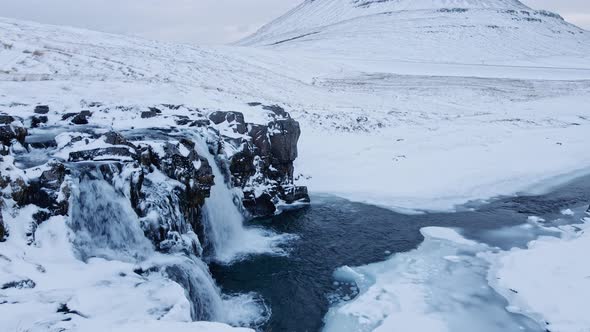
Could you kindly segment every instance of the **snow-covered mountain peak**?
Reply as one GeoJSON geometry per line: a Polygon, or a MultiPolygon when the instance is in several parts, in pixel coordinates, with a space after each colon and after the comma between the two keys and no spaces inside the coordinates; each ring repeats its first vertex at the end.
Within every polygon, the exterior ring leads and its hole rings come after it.
{"type": "Polygon", "coordinates": [[[308,3],[329,2],[337,6],[348,5],[358,8],[365,8],[378,7],[392,11],[411,10],[433,9],[450,8],[495,9],[513,9],[517,10],[529,8],[517,0],[350,0],[346,1],[338,0],[309,0],[308,3]]]}
{"type": "Polygon", "coordinates": [[[239,42],[240,45],[265,47],[292,52],[308,52],[315,55],[328,54],[332,59],[334,56],[370,60],[392,60],[455,63],[487,63],[562,56],[582,56],[590,52],[589,33],[567,22],[557,14],[541,10],[534,10],[517,0],[308,0],[281,17],[263,27],[255,34],[239,42]]]}

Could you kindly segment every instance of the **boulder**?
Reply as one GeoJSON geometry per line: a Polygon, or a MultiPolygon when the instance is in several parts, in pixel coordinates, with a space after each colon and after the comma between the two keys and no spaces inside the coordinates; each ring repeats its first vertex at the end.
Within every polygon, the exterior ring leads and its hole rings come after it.
{"type": "Polygon", "coordinates": [[[143,119],[156,117],[158,115],[162,113],[163,112],[159,109],[154,107],[150,107],[149,110],[150,111],[145,111],[141,113],[141,118],[143,118],[143,119]]]}
{"type": "Polygon", "coordinates": [[[271,150],[271,154],[274,159],[281,163],[287,163],[295,161],[298,155],[297,144],[301,134],[299,123],[292,119],[282,119],[269,123],[269,131],[271,150]]]}
{"type": "Polygon", "coordinates": [[[42,124],[44,124],[48,122],[48,117],[46,116],[33,116],[31,119],[31,128],[37,128],[42,124]]]}
{"type": "Polygon", "coordinates": [[[243,114],[239,112],[227,111],[229,112],[221,111],[216,111],[209,114],[209,119],[216,125],[221,123],[226,122],[231,126],[235,128],[236,132],[243,134],[247,133],[247,128],[245,122],[243,114]]]}
{"type": "Polygon", "coordinates": [[[13,194],[13,199],[17,202],[19,206],[25,206],[31,204],[38,206],[41,210],[34,215],[34,219],[38,224],[56,215],[67,215],[69,206],[68,202],[69,194],[69,187],[63,185],[66,177],[70,172],[61,162],[48,162],[49,169],[44,171],[39,178],[34,180],[27,184],[23,181],[19,179],[12,182],[13,194]]]}
{"type": "Polygon", "coordinates": [[[265,193],[256,198],[253,192],[244,192],[243,206],[254,216],[258,217],[265,216],[270,216],[274,215],[277,210],[276,206],[273,202],[273,197],[269,193],[265,193]]]}
{"type": "Polygon", "coordinates": [[[262,107],[265,111],[266,110],[273,112],[275,116],[277,116],[281,118],[286,119],[290,118],[290,114],[284,110],[285,109],[278,105],[272,105],[266,106],[266,105],[262,107]]]}
{"type": "Polygon", "coordinates": [[[46,105],[39,105],[35,107],[34,112],[34,113],[39,114],[44,114],[42,115],[49,113],[49,107],[46,105]]]}
{"type": "Polygon", "coordinates": [[[115,145],[130,145],[130,144],[125,138],[122,134],[121,134],[117,132],[111,131],[106,133],[102,136],[105,138],[105,142],[108,144],[115,145]]]}
{"type": "Polygon", "coordinates": [[[82,125],[88,124],[88,117],[89,119],[92,115],[92,112],[85,110],[86,111],[82,111],[73,117],[71,121],[73,124],[82,125]]]}
{"type": "Polygon", "coordinates": [[[11,116],[3,114],[0,114],[0,124],[3,125],[8,125],[15,121],[15,118],[11,116]]]}
{"type": "Polygon", "coordinates": [[[9,124],[0,125],[0,142],[6,146],[10,146],[13,140],[16,140],[23,145],[25,145],[25,139],[28,134],[27,129],[23,127],[18,125],[9,124]]]}
{"type": "Polygon", "coordinates": [[[145,111],[141,113],[141,118],[144,119],[156,117],[158,114],[158,113],[151,111],[145,111]]]}
{"type": "Polygon", "coordinates": [[[0,289],[4,290],[13,288],[16,289],[31,289],[36,287],[36,283],[33,280],[29,279],[23,279],[25,280],[21,280],[8,282],[4,284],[0,287],[0,289]]]}

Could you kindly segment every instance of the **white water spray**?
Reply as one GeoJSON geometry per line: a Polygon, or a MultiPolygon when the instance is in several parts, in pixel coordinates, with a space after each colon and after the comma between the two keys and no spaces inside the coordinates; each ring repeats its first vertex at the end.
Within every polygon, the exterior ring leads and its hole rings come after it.
{"type": "Polygon", "coordinates": [[[153,247],[149,240],[145,237],[136,214],[127,198],[120,194],[107,182],[103,180],[91,179],[84,174],[79,183],[73,187],[70,205],[70,217],[69,226],[75,233],[74,243],[80,255],[83,260],[94,257],[126,261],[134,261],[146,259],[154,253],[153,247]]]}
{"type": "Polygon", "coordinates": [[[213,248],[215,260],[225,264],[242,258],[250,254],[285,254],[278,246],[289,239],[290,235],[279,235],[260,228],[248,228],[243,225],[244,218],[234,200],[235,195],[225,182],[224,177],[208,147],[204,139],[200,137],[195,137],[197,153],[206,158],[212,168],[215,179],[215,184],[211,189],[211,196],[205,201],[204,212],[204,224],[208,240],[213,248]]]}
{"type": "Polygon", "coordinates": [[[153,273],[161,271],[172,280],[182,286],[191,305],[191,318],[196,321],[206,320],[223,322],[239,326],[257,326],[268,319],[269,310],[255,294],[243,294],[236,296],[222,295],[211,275],[207,265],[200,258],[190,255],[166,255],[156,252],[141,228],[139,219],[132,207],[129,199],[114,189],[112,185],[103,179],[99,171],[81,176],[80,182],[73,186],[70,204],[70,215],[69,226],[74,232],[73,242],[80,256],[84,261],[94,257],[138,263],[147,270],[157,267],[153,273]]]}

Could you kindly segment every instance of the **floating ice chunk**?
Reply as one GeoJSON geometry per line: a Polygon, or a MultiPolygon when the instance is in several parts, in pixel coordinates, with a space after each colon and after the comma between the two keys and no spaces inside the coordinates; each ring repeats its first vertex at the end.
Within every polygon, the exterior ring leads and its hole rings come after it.
{"type": "Polygon", "coordinates": [[[538,331],[540,327],[532,321],[522,316],[511,313],[505,309],[506,301],[487,284],[487,272],[490,265],[477,253],[491,249],[485,245],[463,238],[456,230],[434,227],[430,227],[422,230],[426,238],[419,248],[406,253],[397,254],[387,261],[355,268],[345,267],[338,269],[335,275],[355,281],[360,274],[367,282],[357,283],[360,291],[358,296],[349,302],[341,302],[330,309],[325,318],[326,323],[324,332],[352,332],[377,331],[381,332],[402,331],[457,332],[538,331]]]}
{"type": "Polygon", "coordinates": [[[575,213],[570,209],[566,209],[561,211],[561,214],[567,216],[574,216],[575,213]]]}
{"type": "Polygon", "coordinates": [[[561,228],[563,233],[561,238],[549,237],[543,237],[529,243],[528,249],[516,249],[490,257],[494,267],[490,270],[489,280],[492,286],[506,297],[510,303],[508,310],[518,310],[545,325],[546,329],[552,331],[575,332],[587,331],[590,324],[590,317],[588,313],[587,304],[590,297],[590,264],[588,264],[588,253],[590,249],[590,220],[585,220],[585,224],[579,227],[578,233],[574,228],[561,228]]]}
{"type": "Polygon", "coordinates": [[[528,222],[532,223],[536,223],[545,222],[546,220],[540,217],[536,216],[530,216],[527,218],[528,222]]]}
{"type": "Polygon", "coordinates": [[[426,237],[447,240],[458,244],[471,246],[472,245],[477,245],[477,242],[466,239],[462,236],[455,230],[449,228],[435,227],[427,227],[422,229],[421,228],[421,233],[426,237]]]}
{"type": "Polygon", "coordinates": [[[354,284],[352,283],[357,283],[364,280],[364,275],[361,274],[355,271],[355,270],[348,266],[344,266],[340,268],[339,268],[335,271],[333,275],[336,280],[340,282],[349,283],[354,284]]]}

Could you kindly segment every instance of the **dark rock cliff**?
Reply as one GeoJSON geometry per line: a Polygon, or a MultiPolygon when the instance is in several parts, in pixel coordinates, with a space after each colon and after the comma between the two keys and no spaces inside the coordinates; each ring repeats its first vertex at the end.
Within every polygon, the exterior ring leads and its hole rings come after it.
{"type": "Polygon", "coordinates": [[[309,199],[306,188],[295,185],[293,177],[294,170],[293,163],[298,155],[297,145],[301,132],[298,122],[294,120],[281,108],[276,106],[271,108],[272,112],[270,121],[265,125],[246,123],[242,114],[235,112],[215,112],[209,116],[210,120],[216,124],[226,123],[237,134],[243,135],[239,137],[223,137],[224,149],[231,149],[234,153],[227,153],[231,180],[233,186],[241,188],[244,195],[243,204],[251,216],[259,217],[272,215],[283,206],[287,206],[296,203],[308,203],[309,199]]]}

